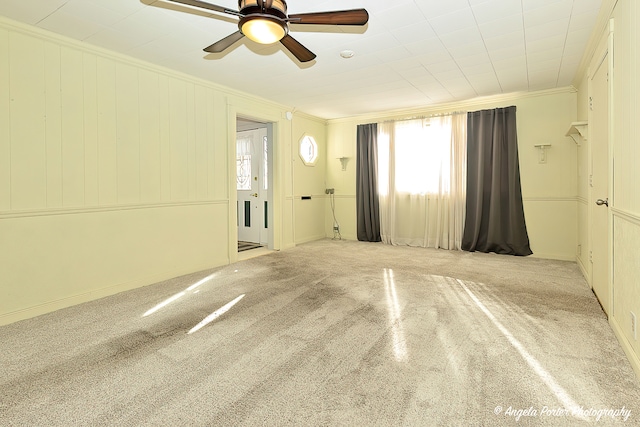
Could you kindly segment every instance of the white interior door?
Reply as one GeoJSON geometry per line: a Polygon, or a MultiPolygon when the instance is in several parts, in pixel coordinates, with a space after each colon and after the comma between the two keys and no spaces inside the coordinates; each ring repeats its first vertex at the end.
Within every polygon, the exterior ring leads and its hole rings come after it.
{"type": "Polygon", "coordinates": [[[609,110],[608,55],[605,55],[603,60],[597,65],[597,70],[592,74],[590,103],[591,107],[591,117],[589,123],[589,140],[591,144],[592,160],[591,190],[592,246],[592,287],[604,310],[608,315],[610,311],[610,298],[609,231],[609,214],[608,209],[609,193],[609,110]]]}
{"type": "Polygon", "coordinates": [[[254,130],[238,132],[237,137],[236,150],[237,172],[238,228],[238,241],[261,243],[266,240],[265,213],[266,188],[265,183],[266,176],[265,153],[267,130],[263,128],[254,130]]]}

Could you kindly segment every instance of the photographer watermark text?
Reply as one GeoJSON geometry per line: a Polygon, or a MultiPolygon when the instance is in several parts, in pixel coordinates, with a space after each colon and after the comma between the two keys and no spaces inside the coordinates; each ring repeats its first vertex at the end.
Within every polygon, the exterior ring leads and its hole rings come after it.
{"type": "Polygon", "coordinates": [[[625,407],[619,408],[586,408],[582,407],[570,409],[559,407],[551,407],[545,406],[537,408],[532,406],[528,408],[515,408],[511,406],[505,408],[498,406],[493,410],[496,416],[510,417],[514,418],[517,422],[524,418],[542,418],[565,417],[570,417],[593,420],[597,422],[604,419],[610,419],[627,421],[631,415],[631,411],[625,407]]]}

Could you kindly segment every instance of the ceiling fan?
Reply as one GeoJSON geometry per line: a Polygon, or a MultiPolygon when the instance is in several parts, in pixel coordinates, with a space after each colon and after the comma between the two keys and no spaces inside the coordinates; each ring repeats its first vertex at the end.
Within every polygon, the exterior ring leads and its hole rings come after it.
{"type": "Polygon", "coordinates": [[[289,30],[289,23],[296,24],[331,25],[345,25],[364,26],[368,21],[369,15],[365,9],[358,9],[297,14],[287,15],[287,5],[285,0],[238,0],[238,11],[199,0],[168,0],[170,1],[239,17],[238,31],[220,40],[204,49],[205,52],[214,53],[221,53],[245,36],[253,41],[263,44],[271,44],[279,41],[286,48],[301,62],[307,62],[312,60],[317,56],[288,34],[289,30]]]}

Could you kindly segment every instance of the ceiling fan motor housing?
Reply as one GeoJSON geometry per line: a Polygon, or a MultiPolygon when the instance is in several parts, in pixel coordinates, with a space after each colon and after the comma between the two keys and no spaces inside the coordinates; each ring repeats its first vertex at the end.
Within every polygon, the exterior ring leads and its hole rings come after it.
{"type": "Polygon", "coordinates": [[[266,14],[276,16],[284,20],[287,20],[287,8],[286,1],[282,0],[238,0],[240,14],[241,13],[245,15],[258,13],[261,14],[266,14]]]}
{"type": "Polygon", "coordinates": [[[287,23],[287,8],[285,0],[239,0],[239,6],[241,17],[239,21],[238,26],[241,32],[250,39],[263,44],[270,44],[279,41],[288,34],[289,29],[287,23]]]}

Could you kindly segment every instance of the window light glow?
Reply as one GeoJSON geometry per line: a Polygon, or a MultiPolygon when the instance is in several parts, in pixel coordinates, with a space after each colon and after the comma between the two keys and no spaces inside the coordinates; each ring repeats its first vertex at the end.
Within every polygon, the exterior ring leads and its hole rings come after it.
{"type": "Polygon", "coordinates": [[[526,362],[564,406],[573,416],[584,421],[588,421],[588,419],[582,415],[582,409],[571,397],[566,390],[559,385],[551,374],[545,370],[538,360],[532,355],[528,351],[473,293],[465,284],[462,280],[456,279],[459,284],[477,306],[507,339],[510,343],[520,354],[526,362]]]}
{"type": "Polygon", "coordinates": [[[245,294],[243,294],[238,297],[225,305],[208,316],[204,319],[198,324],[189,331],[188,334],[191,334],[199,330],[227,312],[243,298],[244,298],[245,294]]]}
{"type": "Polygon", "coordinates": [[[183,291],[176,294],[152,308],[145,312],[142,317],[146,317],[154,313],[176,301],[181,298],[187,294],[187,292],[194,291],[193,294],[200,292],[194,290],[214,278],[218,273],[213,273],[190,286],[183,291]]]}
{"type": "Polygon", "coordinates": [[[212,279],[218,274],[216,273],[214,273],[202,279],[194,284],[190,286],[185,290],[190,291],[191,291],[197,288],[206,283],[212,279]]]}
{"type": "Polygon", "coordinates": [[[393,181],[395,190],[402,193],[415,194],[435,194],[448,193],[450,189],[451,153],[451,119],[446,117],[427,120],[421,119],[396,122],[393,128],[382,132],[378,136],[378,143],[379,193],[384,196],[389,194],[389,182],[393,181]],[[389,173],[395,174],[392,181],[389,173]]]}
{"type": "Polygon", "coordinates": [[[386,298],[389,321],[392,329],[393,337],[393,349],[396,361],[403,362],[407,360],[407,350],[405,336],[401,316],[401,310],[396,291],[396,284],[393,270],[384,268],[384,281],[386,298]]]}
{"type": "Polygon", "coordinates": [[[157,305],[143,314],[143,317],[146,317],[154,313],[172,303],[179,299],[185,295],[187,293],[183,291],[173,296],[157,305]]]}

